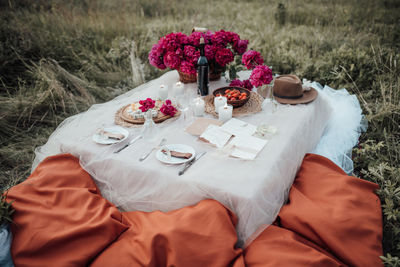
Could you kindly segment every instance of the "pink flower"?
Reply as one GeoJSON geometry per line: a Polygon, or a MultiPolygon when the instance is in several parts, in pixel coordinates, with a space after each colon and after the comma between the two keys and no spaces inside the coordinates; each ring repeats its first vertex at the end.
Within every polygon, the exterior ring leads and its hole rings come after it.
{"type": "Polygon", "coordinates": [[[240,36],[236,33],[235,32],[231,32],[227,31],[229,32],[225,32],[226,38],[228,42],[232,44],[236,43],[240,40],[240,36]]]}
{"type": "Polygon", "coordinates": [[[238,79],[233,79],[235,80],[232,80],[230,84],[229,85],[229,86],[233,86],[242,87],[247,89],[251,91],[253,87],[253,86],[250,81],[249,79],[245,80],[242,81],[238,79]]]}
{"type": "Polygon", "coordinates": [[[141,106],[139,108],[142,112],[146,112],[146,111],[155,107],[155,101],[150,98],[145,99],[147,100],[140,100],[139,103],[141,106]]]}
{"type": "Polygon", "coordinates": [[[228,33],[223,30],[222,30],[215,32],[212,37],[211,40],[213,44],[219,47],[226,47],[230,39],[229,37],[230,37],[228,33]]]}
{"type": "Polygon", "coordinates": [[[243,87],[243,82],[238,79],[234,79],[234,81],[233,79],[229,85],[230,86],[243,87]]]}
{"type": "Polygon", "coordinates": [[[182,61],[180,67],[180,71],[187,74],[196,74],[196,69],[194,64],[190,62],[186,61],[182,61]]]}
{"type": "Polygon", "coordinates": [[[184,47],[184,51],[183,53],[186,60],[191,63],[196,64],[200,56],[200,52],[193,46],[188,45],[184,47]]]}
{"type": "Polygon", "coordinates": [[[272,71],[268,66],[264,65],[259,65],[254,68],[250,76],[250,81],[253,86],[257,87],[261,86],[265,84],[268,84],[273,80],[272,71]]]}
{"type": "Polygon", "coordinates": [[[180,32],[176,33],[172,33],[168,34],[164,37],[160,39],[159,43],[163,49],[164,49],[167,51],[175,51],[182,46],[186,44],[188,44],[188,37],[184,34],[180,32]]]}
{"type": "Polygon", "coordinates": [[[167,99],[163,105],[161,106],[160,110],[164,115],[168,115],[172,117],[176,114],[177,110],[176,109],[171,103],[171,101],[167,99]]]}
{"type": "Polygon", "coordinates": [[[262,65],[264,62],[262,57],[260,53],[259,52],[252,50],[250,50],[243,54],[242,58],[242,62],[245,66],[248,69],[252,69],[256,66],[258,65],[262,65]]]}
{"type": "Polygon", "coordinates": [[[215,58],[216,63],[223,67],[234,60],[234,56],[231,50],[226,48],[221,48],[216,51],[215,58]]]}
{"type": "Polygon", "coordinates": [[[162,52],[159,44],[154,44],[148,56],[149,62],[152,65],[160,69],[165,69],[166,67],[162,59],[162,52]]]}
{"type": "Polygon", "coordinates": [[[205,36],[204,35],[202,32],[194,32],[189,36],[188,37],[188,43],[194,46],[198,47],[200,44],[200,38],[205,36]]]}
{"type": "Polygon", "coordinates": [[[215,58],[215,54],[217,49],[215,46],[209,45],[205,45],[205,55],[208,61],[210,61],[214,59],[215,58]]]}
{"type": "Polygon", "coordinates": [[[245,79],[247,80],[243,80],[243,87],[249,90],[252,90],[253,86],[250,81],[249,79],[245,79]]]}
{"type": "Polygon", "coordinates": [[[179,67],[181,63],[180,57],[173,51],[168,51],[164,56],[164,61],[163,61],[165,65],[166,66],[172,69],[179,69],[179,67]]]}
{"type": "Polygon", "coordinates": [[[234,43],[233,47],[236,53],[240,54],[240,55],[246,52],[248,45],[249,41],[247,40],[239,40],[238,42],[234,43]]]}

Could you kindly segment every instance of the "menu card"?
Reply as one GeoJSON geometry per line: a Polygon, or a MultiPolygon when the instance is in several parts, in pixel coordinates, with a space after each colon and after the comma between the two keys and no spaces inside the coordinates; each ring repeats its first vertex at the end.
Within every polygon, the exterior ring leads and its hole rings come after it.
{"type": "Polygon", "coordinates": [[[229,146],[232,147],[230,154],[230,156],[244,159],[249,160],[254,160],[267,143],[269,141],[253,136],[257,130],[257,126],[253,125],[237,119],[232,118],[221,126],[213,125],[209,125],[206,129],[200,136],[200,140],[208,142],[214,145],[219,148],[223,147],[229,142],[229,146]]]}
{"type": "Polygon", "coordinates": [[[211,143],[212,144],[219,148],[221,148],[225,146],[232,136],[233,135],[225,131],[220,127],[215,125],[209,125],[205,131],[199,136],[200,140],[211,143]]]}
{"type": "Polygon", "coordinates": [[[254,160],[258,154],[264,147],[267,143],[269,141],[262,139],[250,135],[244,134],[242,135],[239,135],[234,137],[230,144],[234,146],[233,150],[230,154],[230,156],[236,157],[249,160],[254,160]]]}
{"type": "Polygon", "coordinates": [[[224,123],[221,127],[221,129],[236,136],[243,135],[253,135],[256,131],[257,130],[257,126],[253,125],[237,119],[233,118],[224,123]]]}

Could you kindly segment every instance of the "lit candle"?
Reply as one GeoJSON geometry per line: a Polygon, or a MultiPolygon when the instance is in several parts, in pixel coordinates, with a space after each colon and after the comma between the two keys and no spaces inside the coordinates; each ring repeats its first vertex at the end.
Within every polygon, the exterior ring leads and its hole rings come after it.
{"type": "Polygon", "coordinates": [[[214,98],[214,102],[215,112],[217,113],[219,112],[219,108],[222,107],[227,104],[227,98],[225,97],[219,96],[214,98]]]}
{"type": "Polygon", "coordinates": [[[196,99],[194,105],[194,115],[198,117],[200,117],[204,115],[205,108],[205,104],[204,100],[199,97],[199,98],[196,99]]]}
{"type": "Polygon", "coordinates": [[[231,119],[232,117],[232,115],[233,107],[230,105],[225,104],[225,105],[219,108],[219,120],[225,122],[231,119]]]}
{"type": "Polygon", "coordinates": [[[173,87],[173,92],[174,96],[176,96],[184,94],[184,84],[182,82],[178,82],[174,84],[173,87]]]}
{"type": "Polygon", "coordinates": [[[160,85],[159,92],[159,99],[163,100],[163,101],[167,99],[168,97],[168,86],[166,85],[160,85]]]}

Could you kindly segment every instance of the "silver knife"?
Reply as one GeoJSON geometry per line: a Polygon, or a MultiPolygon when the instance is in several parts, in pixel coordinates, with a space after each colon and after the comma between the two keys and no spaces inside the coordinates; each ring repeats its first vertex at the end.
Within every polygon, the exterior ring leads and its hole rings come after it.
{"type": "Polygon", "coordinates": [[[185,171],[197,161],[208,152],[205,151],[201,153],[196,157],[192,160],[186,163],[182,169],[183,170],[180,170],[178,174],[180,175],[184,174],[185,171]]]}
{"type": "Polygon", "coordinates": [[[114,152],[114,153],[118,153],[127,147],[135,142],[139,139],[142,138],[142,135],[140,135],[136,137],[129,142],[130,143],[125,144],[125,146],[121,147],[121,148],[115,151],[114,152]]]}

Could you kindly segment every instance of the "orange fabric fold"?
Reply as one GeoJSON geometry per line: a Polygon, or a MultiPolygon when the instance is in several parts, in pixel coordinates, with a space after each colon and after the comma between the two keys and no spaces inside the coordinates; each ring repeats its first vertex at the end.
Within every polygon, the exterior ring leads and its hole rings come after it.
{"type": "Polygon", "coordinates": [[[289,230],[273,225],[271,225],[258,236],[244,251],[244,257],[246,265],[254,267],[261,266],[269,266],[273,267],[278,266],[301,266],[330,267],[345,266],[345,265],[328,253],[320,248],[316,245],[297,234],[289,230]]]}
{"type": "Polygon", "coordinates": [[[236,248],[237,237],[235,229],[236,221],[236,216],[215,200],[203,200],[196,205],[165,213],[159,211],[149,212],[123,212],[123,219],[132,226],[125,232],[101,254],[93,261],[92,266],[202,266],[244,266],[240,248],[236,248]]]}
{"type": "Polygon", "coordinates": [[[245,255],[246,265],[253,266],[252,262],[259,262],[262,258],[267,262],[281,262],[283,258],[299,260],[296,264],[292,263],[285,266],[306,266],[310,264],[316,266],[325,266],[323,262],[332,259],[334,263],[341,262],[350,266],[383,266],[379,256],[382,255],[382,221],[380,201],[374,190],[379,189],[376,184],[347,175],[336,165],[328,159],[314,154],[307,154],[304,160],[289,193],[289,201],[280,211],[277,222],[281,228],[277,229],[277,226],[270,226],[251,244],[246,248],[245,255]],[[305,264],[304,255],[310,256],[310,263],[305,264]],[[281,240],[276,236],[278,232],[282,235],[281,240]],[[266,249],[268,249],[268,260],[265,256],[266,249]],[[280,241],[274,244],[271,239],[280,241]],[[329,255],[328,259],[321,254],[329,255]],[[319,262],[318,257],[324,261],[319,262]],[[289,241],[288,235],[293,240],[289,241]]]}
{"type": "Polygon", "coordinates": [[[209,266],[378,266],[382,264],[379,258],[382,253],[382,224],[380,202],[374,191],[378,188],[375,184],[346,175],[340,168],[324,157],[310,154],[306,156],[290,191],[288,204],[283,207],[276,223],[265,230],[244,250],[236,247],[237,238],[235,229],[236,219],[235,215],[215,200],[203,200],[196,205],[169,212],[119,212],[115,206],[102,197],[90,176],[80,167],[78,159],[66,154],[47,158],[41,163],[26,181],[10,189],[7,197],[7,201],[13,201],[14,213],[12,254],[16,266],[209,266]]]}
{"type": "Polygon", "coordinates": [[[122,222],[122,216],[115,206],[102,197],[90,176],[80,167],[78,159],[70,155],[62,154],[44,160],[26,181],[10,189],[7,196],[7,201],[13,201],[12,205],[15,210],[11,227],[13,238],[11,250],[15,266],[84,266],[129,227],[122,222]]]}

